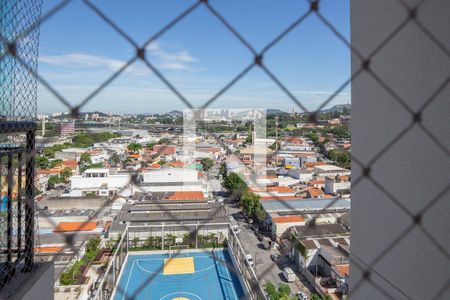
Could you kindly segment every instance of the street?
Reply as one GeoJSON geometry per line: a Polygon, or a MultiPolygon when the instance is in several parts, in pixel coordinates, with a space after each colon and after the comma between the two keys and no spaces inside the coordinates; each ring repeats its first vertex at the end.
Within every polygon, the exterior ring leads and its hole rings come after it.
{"type": "MultiPolygon", "coordinates": [[[[289,267],[296,272],[299,279],[301,278],[296,268],[287,256],[282,255],[278,250],[266,250],[263,245],[263,243],[258,240],[252,228],[252,225],[241,221],[238,221],[239,227],[240,228],[239,239],[246,252],[251,255],[255,261],[255,267],[254,265],[255,272],[263,288],[267,282],[271,282],[276,287],[283,283],[288,284],[291,289],[291,292],[294,294],[300,290],[303,290],[308,296],[311,294],[308,288],[305,287],[299,280],[290,283],[286,282],[282,274],[283,267],[289,267]],[[275,263],[270,257],[271,254],[280,255],[275,263]]],[[[230,215],[238,216],[242,210],[229,205],[229,211],[230,215]]],[[[240,218],[236,217],[235,216],[236,221],[240,218]]]]}

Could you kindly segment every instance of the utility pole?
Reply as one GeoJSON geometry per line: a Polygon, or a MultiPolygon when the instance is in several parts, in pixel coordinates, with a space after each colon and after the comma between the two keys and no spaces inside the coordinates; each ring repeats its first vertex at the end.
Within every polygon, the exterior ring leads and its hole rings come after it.
{"type": "Polygon", "coordinates": [[[276,129],[275,127],[276,133],[275,149],[276,151],[276,166],[278,166],[278,115],[275,116],[275,121],[276,129]]]}

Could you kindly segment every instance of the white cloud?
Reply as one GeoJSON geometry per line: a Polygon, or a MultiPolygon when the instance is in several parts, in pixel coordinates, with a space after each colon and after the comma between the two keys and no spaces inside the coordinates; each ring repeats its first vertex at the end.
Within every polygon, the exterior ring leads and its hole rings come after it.
{"type": "MultiPolygon", "coordinates": [[[[54,55],[40,55],[39,58],[40,63],[58,67],[67,68],[78,68],[101,69],[110,71],[114,72],[118,70],[126,64],[126,61],[115,59],[110,58],[103,56],[94,55],[86,53],[66,53],[68,54],[54,55]]],[[[145,76],[150,74],[150,70],[142,66],[132,64],[132,65],[127,68],[125,72],[135,75],[140,76],[145,76]]]]}
{"type": "MultiPolygon", "coordinates": [[[[56,55],[39,55],[39,62],[42,64],[63,68],[94,69],[100,69],[115,72],[125,65],[127,61],[112,58],[105,56],[81,52],[73,52],[69,53],[56,55]]],[[[199,61],[196,59],[185,50],[170,52],[162,48],[159,43],[152,43],[147,48],[149,55],[152,57],[151,62],[159,69],[165,70],[186,71],[194,72],[203,70],[191,65],[199,61]]],[[[147,76],[152,72],[143,65],[132,64],[127,68],[125,72],[137,76],[147,76]]]]}

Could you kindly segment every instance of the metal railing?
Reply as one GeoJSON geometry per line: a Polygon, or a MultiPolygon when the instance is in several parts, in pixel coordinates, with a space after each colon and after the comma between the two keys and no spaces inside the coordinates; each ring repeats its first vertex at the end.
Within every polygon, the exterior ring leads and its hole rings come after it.
{"type": "MultiPolygon", "coordinates": [[[[267,299],[262,287],[259,282],[256,274],[250,263],[245,255],[246,253],[236,234],[229,223],[206,223],[202,224],[194,223],[192,224],[186,224],[182,227],[176,224],[158,225],[128,225],[125,229],[119,236],[120,238],[115,245],[115,249],[111,257],[104,273],[92,288],[90,299],[109,299],[117,292],[127,296],[126,291],[121,291],[118,283],[120,279],[121,273],[130,252],[147,251],[144,253],[151,253],[151,251],[163,251],[169,253],[170,246],[176,245],[170,242],[165,245],[165,235],[169,233],[184,239],[176,244],[181,245],[188,245],[187,250],[171,250],[177,252],[203,248],[207,251],[225,246],[224,243],[226,240],[226,246],[229,251],[232,258],[236,263],[237,269],[232,265],[225,266],[238,277],[243,279],[248,296],[252,299],[267,299]],[[214,240],[207,244],[202,244],[200,236],[198,235],[199,227],[202,227],[207,235],[214,234],[214,240]],[[151,236],[157,236],[161,237],[161,245],[157,247],[152,247],[149,244],[147,249],[143,245],[151,236]],[[195,241],[185,238],[188,233],[195,233],[194,237],[195,241]],[[216,234],[225,230],[226,234],[222,236],[216,234]],[[185,231],[187,228],[192,228],[192,231],[185,231]]],[[[139,287],[139,290],[132,296],[136,296],[145,285],[139,287]]],[[[153,276],[144,282],[146,283],[152,280],[153,276]]]]}

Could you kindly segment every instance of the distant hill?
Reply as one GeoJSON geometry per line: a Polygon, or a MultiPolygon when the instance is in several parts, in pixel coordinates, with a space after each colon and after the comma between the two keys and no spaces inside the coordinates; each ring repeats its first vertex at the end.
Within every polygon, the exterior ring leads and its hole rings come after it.
{"type": "Polygon", "coordinates": [[[266,114],[269,115],[281,114],[285,113],[285,112],[279,109],[275,109],[271,108],[273,109],[268,109],[266,110],[266,114]]]}
{"type": "Polygon", "coordinates": [[[343,112],[345,110],[351,110],[351,105],[349,104],[343,104],[339,105],[336,105],[330,108],[326,109],[322,109],[321,111],[322,113],[343,112]]]}
{"type": "Polygon", "coordinates": [[[97,111],[93,111],[95,112],[84,112],[80,113],[80,116],[88,115],[97,114],[102,117],[104,117],[108,116],[108,114],[103,112],[97,111]]]}
{"type": "Polygon", "coordinates": [[[183,116],[183,112],[182,112],[178,110],[173,110],[169,112],[164,114],[164,115],[169,116],[181,117],[183,116]]]}

